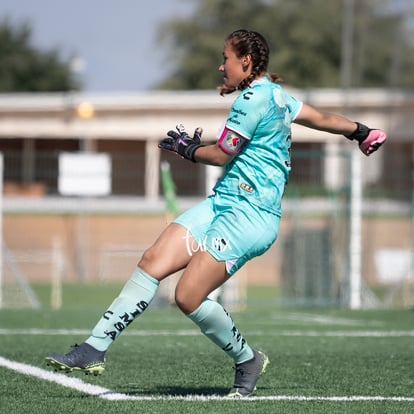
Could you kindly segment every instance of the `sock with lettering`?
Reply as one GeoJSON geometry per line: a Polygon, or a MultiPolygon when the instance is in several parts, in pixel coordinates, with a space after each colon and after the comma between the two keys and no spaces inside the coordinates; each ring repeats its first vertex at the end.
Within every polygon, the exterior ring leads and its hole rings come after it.
{"type": "Polygon", "coordinates": [[[100,351],[106,351],[113,342],[130,323],[146,309],[154,297],[160,282],[155,279],[142,270],[141,268],[137,267],[132,274],[130,278],[126,283],[120,293],[107,310],[92,331],[91,335],[85,342],[100,351]]]}
{"type": "Polygon", "coordinates": [[[187,316],[200,327],[201,332],[228,354],[234,361],[237,364],[250,360],[254,356],[252,350],[235,326],[232,319],[225,309],[218,303],[206,298],[198,308],[187,316]]]}

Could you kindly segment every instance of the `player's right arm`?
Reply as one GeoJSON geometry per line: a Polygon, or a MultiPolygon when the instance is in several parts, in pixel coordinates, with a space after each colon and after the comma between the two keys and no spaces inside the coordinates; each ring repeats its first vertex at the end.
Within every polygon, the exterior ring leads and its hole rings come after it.
{"type": "Polygon", "coordinates": [[[303,103],[302,107],[300,111],[293,122],[314,129],[332,133],[344,135],[346,136],[352,134],[358,128],[356,123],[343,116],[331,113],[321,111],[308,104],[303,103]]]}
{"type": "Polygon", "coordinates": [[[312,106],[304,103],[300,111],[293,122],[310,128],[335,134],[340,134],[351,140],[356,140],[362,152],[368,156],[375,151],[385,142],[387,137],[384,131],[377,129],[371,129],[361,123],[352,121],[343,116],[318,110],[312,106]]]}

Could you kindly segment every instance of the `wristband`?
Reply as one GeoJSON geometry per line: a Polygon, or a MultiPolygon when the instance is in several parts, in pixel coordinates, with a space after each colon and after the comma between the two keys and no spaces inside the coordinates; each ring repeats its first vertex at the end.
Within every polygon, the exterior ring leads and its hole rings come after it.
{"type": "Polygon", "coordinates": [[[361,144],[368,136],[371,130],[365,125],[358,122],[356,122],[357,126],[356,130],[351,134],[349,135],[345,135],[346,138],[350,140],[356,140],[361,144]]]}

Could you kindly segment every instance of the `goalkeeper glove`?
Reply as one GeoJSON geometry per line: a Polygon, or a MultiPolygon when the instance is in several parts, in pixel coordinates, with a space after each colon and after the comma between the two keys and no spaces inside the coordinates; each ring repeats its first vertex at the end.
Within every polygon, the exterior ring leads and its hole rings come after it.
{"type": "Polygon", "coordinates": [[[387,137],[385,132],[381,130],[377,129],[371,129],[364,125],[356,121],[357,128],[352,134],[344,136],[351,140],[358,140],[360,150],[367,156],[374,152],[386,141],[387,137]]]}
{"type": "Polygon", "coordinates": [[[176,131],[172,130],[167,133],[168,137],[164,138],[159,144],[159,148],[174,152],[175,153],[190,161],[195,162],[194,156],[195,152],[198,148],[202,146],[201,143],[202,128],[196,128],[196,129],[192,138],[190,137],[182,124],[176,126],[178,133],[176,131]]]}

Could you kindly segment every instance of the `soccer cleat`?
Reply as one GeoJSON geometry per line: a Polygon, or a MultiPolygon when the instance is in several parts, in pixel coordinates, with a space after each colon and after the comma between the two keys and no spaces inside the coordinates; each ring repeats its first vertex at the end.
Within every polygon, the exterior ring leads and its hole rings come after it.
{"type": "Polygon", "coordinates": [[[65,371],[66,373],[74,371],[80,371],[86,373],[84,374],[101,375],[105,369],[105,351],[98,351],[90,345],[86,343],[83,343],[79,345],[75,344],[70,352],[64,355],[58,354],[50,354],[45,359],[47,365],[52,367],[57,371],[65,371]]]}
{"type": "Polygon", "coordinates": [[[228,397],[233,398],[240,398],[247,397],[255,391],[257,382],[261,374],[265,372],[267,366],[270,362],[268,357],[263,353],[259,351],[253,350],[254,356],[252,359],[235,366],[235,378],[233,388],[228,392],[228,397]]]}

